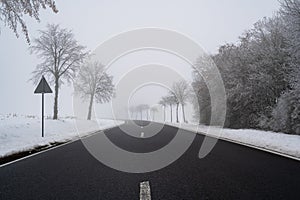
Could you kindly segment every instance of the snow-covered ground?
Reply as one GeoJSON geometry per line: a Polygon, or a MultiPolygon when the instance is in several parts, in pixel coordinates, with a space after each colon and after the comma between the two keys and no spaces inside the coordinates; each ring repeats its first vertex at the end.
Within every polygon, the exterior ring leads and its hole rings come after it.
{"type": "Polygon", "coordinates": [[[269,131],[265,131],[249,129],[230,129],[214,127],[203,126],[199,126],[191,124],[171,124],[182,128],[188,130],[204,133],[208,135],[211,135],[218,138],[222,138],[240,143],[246,144],[268,150],[277,152],[288,155],[293,157],[300,158],[300,135],[291,135],[282,133],[278,133],[269,131]]]}
{"type": "MultiPolygon", "coordinates": [[[[45,137],[41,138],[41,123],[40,118],[33,116],[26,116],[0,115],[0,158],[6,156],[16,153],[29,150],[43,146],[49,146],[55,143],[66,142],[77,139],[81,136],[89,135],[98,130],[101,130],[113,127],[125,123],[122,121],[117,121],[105,119],[98,119],[97,121],[77,120],[68,117],[57,120],[45,119],[45,137]]],[[[171,125],[180,127],[189,130],[208,134],[208,130],[212,136],[218,137],[250,145],[269,150],[278,152],[295,157],[300,158],[300,136],[273,132],[248,129],[225,129],[216,127],[200,126],[189,124],[169,124],[171,125]]]]}
{"type": "Polygon", "coordinates": [[[57,120],[45,119],[45,137],[41,137],[41,119],[35,116],[0,115],[0,158],[6,156],[16,153],[24,151],[31,150],[38,147],[45,146],[49,146],[55,143],[66,142],[77,139],[81,136],[84,136],[92,133],[98,130],[101,130],[113,127],[119,125],[123,123],[123,121],[117,121],[105,119],[99,119],[96,121],[80,120],[76,120],[72,118],[68,117],[57,120]]]}

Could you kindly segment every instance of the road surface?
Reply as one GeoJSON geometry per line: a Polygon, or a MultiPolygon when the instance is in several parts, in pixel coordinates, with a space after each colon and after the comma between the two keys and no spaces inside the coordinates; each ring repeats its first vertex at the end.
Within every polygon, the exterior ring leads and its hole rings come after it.
{"type": "MultiPolygon", "coordinates": [[[[229,142],[219,140],[210,154],[203,159],[198,158],[199,149],[204,138],[204,135],[197,134],[191,146],[180,158],[170,165],[160,170],[148,173],[136,174],[121,172],[110,168],[95,159],[85,148],[80,140],[45,152],[0,168],[0,200],[13,199],[37,199],[41,200],[52,199],[78,199],[91,200],[95,199],[124,200],[138,200],[140,196],[140,184],[149,183],[152,200],[163,200],[236,199],[300,199],[300,162],[229,142]]],[[[120,128],[116,127],[105,132],[106,136],[115,144],[126,150],[138,153],[153,151],[163,147],[174,138],[177,128],[166,125],[156,136],[148,137],[146,129],[132,126],[137,132],[144,132],[143,138],[133,137],[124,134],[120,128]]],[[[146,122],[139,121],[137,125],[144,126],[146,122]]],[[[187,130],[185,134],[196,134],[187,130]]],[[[131,126],[126,124],[122,126],[131,126]]]]}

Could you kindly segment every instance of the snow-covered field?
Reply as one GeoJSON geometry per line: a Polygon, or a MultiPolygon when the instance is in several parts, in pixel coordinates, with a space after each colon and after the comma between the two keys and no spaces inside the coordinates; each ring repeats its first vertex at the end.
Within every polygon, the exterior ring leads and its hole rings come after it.
{"type": "MultiPolygon", "coordinates": [[[[49,146],[55,143],[67,142],[77,139],[81,136],[89,135],[98,130],[101,130],[113,127],[125,123],[122,121],[117,121],[105,119],[98,119],[97,121],[77,120],[70,118],[62,118],[59,120],[45,119],[45,137],[41,138],[41,119],[35,116],[26,116],[0,115],[0,158],[6,156],[19,152],[31,150],[38,147],[45,146],[49,146]]],[[[282,133],[277,133],[268,131],[264,131],[247,129],[226,129],[215,127],[209,127],[209,133],[213,136],[246,144],[269,150],[278,152],[295,157],[300,158],[300,136],[296,135],[290,135],[282,133]]],[[[208,134],[208,126],[199,126],[191,124],[169,124],[189,130],[208,134]]]]}
{"type": "Polygon", "coordinates": [[[208,135],[211,135],[215,137],[222,138],[240,143],[246,144],[268,150],[277,152],[288,155],[293,157],[300,158],[300,135],[291,135],[282,133],[278,133],[269,131],[265,131],[249,129],[230,129],[214,127],[203,126],[199,126],[191,124],[180,124],[182,125],[174,124],[170,124],[189,130],[204,133],[208,135]],[[209,134],[208,133],[209,130],[209,134]]]}
{"type": "Polygon", "coordinates": [[[73,140],[78,139],[79,135],[84,136],[92,133],[98,130],[101,130],[113,127],[119,125],[123,123],[123,121],[117,121],[105,119],[99,119],[96,121],[81,120],[77,120],[70,118],[64,118],[57,120],[45,119],[45,136],[43,139],[41,136],[41,121],[39,117],[33,116],[0,115],[0,157],[8,156],[9,155],[20,152],[34,149],[35,148],[43,146],[49,146],[55,143],[67,142],[73,140]],[[77,126],[79,129],[77,132],[77,126]]]}

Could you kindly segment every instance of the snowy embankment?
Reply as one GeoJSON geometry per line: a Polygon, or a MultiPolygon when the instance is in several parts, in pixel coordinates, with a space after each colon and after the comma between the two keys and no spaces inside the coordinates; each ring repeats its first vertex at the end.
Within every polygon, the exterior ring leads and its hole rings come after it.
{"type": "Polygon", "coordinates": [[[91,134],[96,131],[105,129],[113,127],[119,125],[123,123],[123,121],[119,121],[104,119],[99,119],[96,121],[81,120],[77,120],[70,118],[64,118],[57,120],[45,119],[45,137],[41,137],[41,119],[37,117],[33,116],[0,115],[0,158],[14,154],[20,152],[32,150],[39,147],[50,146],[56,143],[62,143],[78,139],[80,137],[85,136],[91,134]],[[77,126],[79,129],[77,132],[77,126]]]}
{"type": "Polygon", "coordinates": [[[206,134],[211,136],[244,144],[275,152],[283,154],[294,157],[300,159],[300,135],[291,135],[282,133],[278,133],[269,131],[265,131],[250,129],[230,129],[214,127],[203,126],[201,125],[199,126],[191,124],[180,124],[182,125],[175,124],[171,124],[184,129],[206,134]]]}

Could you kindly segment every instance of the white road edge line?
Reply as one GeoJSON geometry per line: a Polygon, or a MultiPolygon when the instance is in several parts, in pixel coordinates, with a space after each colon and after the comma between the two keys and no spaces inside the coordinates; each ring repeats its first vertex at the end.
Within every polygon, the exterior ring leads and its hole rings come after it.
{"type": "MultiPolygon", "coordinates": [[[[37,155],[44,153],[48,151],[53,150],[57,148],[59,148],[72,143],[77,141],[81,139],[82,138],[78,136],[78,138],[75,138],[68,142],[55,146],[51,147],[51,146],[48,148],[44,150],[39,151],[30,155],[28,155],[24,157],[17,159],[7,163],[0,165],[0,168],[15,163],[19,161],[24,160],[37,155]]],[[[89,137],[94,135],[100,131],[106,131],[108,130],[116,127],[120,125],[115,125],[117,126],[110,127],[102,130],[93,131],[89,134],[82,137],[83,138],[89,137]]],[[[119,124],[121,125],[123,124],[119,124]]]]}
{"type": "Polygon", "coordinates": [[[140,183],[140,200],[151,200],[151,193],[149,181],[144,181],[140,183]]]}

